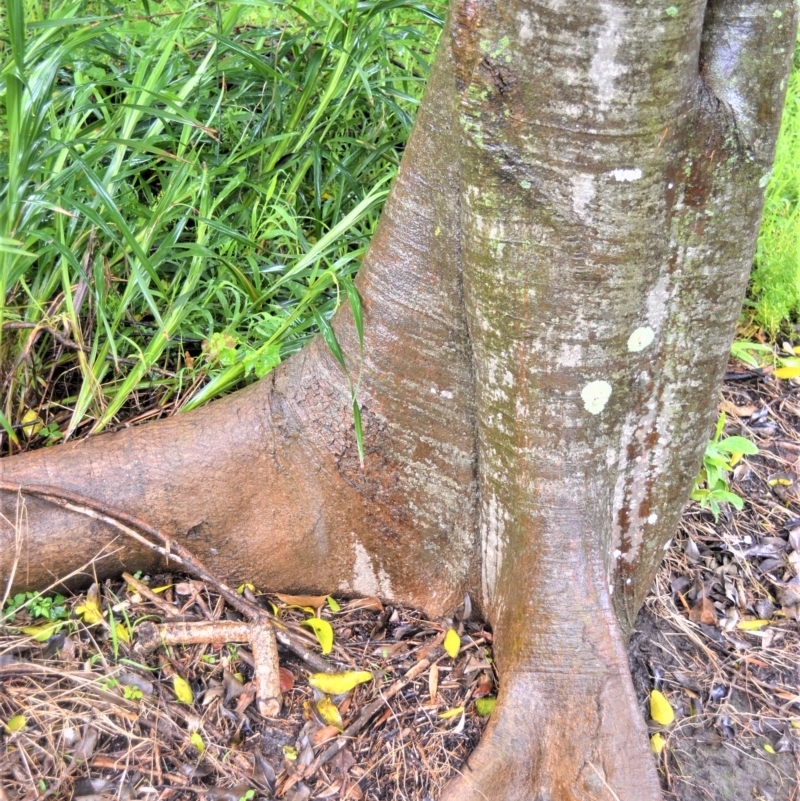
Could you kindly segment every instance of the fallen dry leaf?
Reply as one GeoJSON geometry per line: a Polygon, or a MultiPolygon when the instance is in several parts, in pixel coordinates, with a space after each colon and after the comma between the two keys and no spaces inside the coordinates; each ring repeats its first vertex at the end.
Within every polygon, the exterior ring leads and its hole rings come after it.
{"type": "Polygon", "coordinates": [[[341,730],[333,725],[326,725],[326,726],[314,732],[311,737],[311,741],[314,746],[318,746],[325,742],[326,742],[339,736],[341,730]]]}
{"type": "Polygon", "coordinates": [[[327,595],[292,595],[276,593],[276,597],[286,604],[292,606],[307,607],[317,609],[325,603],[328,597],[327,595]]]}
{"type": "Polygon", "coordinates": [[[703,593],[701,598],[690,610],[689,615],[689,619],[694,622],[698,622],[708,625],[715,625],[717,622],[717,614],[713,602],[703,593]]]}
{"type": "Polygon", "coordinates": [[[295,679],[294,674],[288,669],[282,667],[279,669],[280,685],[281,693],[289,692],[293,688],[295,679]]]}

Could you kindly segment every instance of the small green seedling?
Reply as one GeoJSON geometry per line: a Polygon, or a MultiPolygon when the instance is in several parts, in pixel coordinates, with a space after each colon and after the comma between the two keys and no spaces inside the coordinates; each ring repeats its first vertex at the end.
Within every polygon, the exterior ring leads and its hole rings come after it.
{"type": "Polygon", "coordinates": [[[8,602],[2,614],[2,620],[9,620],[14,618],[19,611],[26,608],[32,619],[43,618],[50,621],[68,619],[68,614],[65,604],[66,598],[60,594],[53,596],[43,596],[38,593],[25,592],[14,595],[8,602]]]}
{"type": "Polygon", "coordinates": [[[720,503],[729,503],[738,510],[742,510],[744,502],[742,498],[730,489],[728,475],[743,455],[754,455],[758,453],[758,447],[746,438],[738,436],[728,437],[721,439],[727,415],[722,413],[717,424],[714,437],[707,444],[701,469],[690,497],[701,504],[702,509],[709,508],[716,522],[719,518],[720,510],[720,503]]]}
{"type": "Polygon", "coordinates": [[[138,688],[134,686],[126,685],[123,688],[123,695],[125,699],[135,701],[143,699],[143,692],[138,688]]]}

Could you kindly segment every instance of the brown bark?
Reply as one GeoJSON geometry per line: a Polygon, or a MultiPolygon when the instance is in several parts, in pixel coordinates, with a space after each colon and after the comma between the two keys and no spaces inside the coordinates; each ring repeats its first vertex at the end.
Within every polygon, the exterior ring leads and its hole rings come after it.
{"type": "MultiPolygon", "coordinates": [[[[502,693],[488,730],[464,775],[446,791],[448,801],[617,798],[630,801],[659,798],[658,784],[627,670],[623,644],[690,489],[713,413],[714,399],[747,280],[799,13],[791,0],[677,0],[672,5],[605,0],[584,3],[456,0],[404,163],[359,279],[365,322],[363,364],[352,321],[343,311],[334,324],[355,373],[360,370],[366,458],[360,466],[352,429],[349,392],[336,363],[318,340],[259,384],[185,417],[1,462],[2,488],[53,484],[134,516],[184,543],[225,580],[248,579],[275,590],[372,593],[444,613],[469,591],[494,627],[502,693]]],[[[21,556],[17,584],[38,587],[85,562],[113,533],[96,520],[78,518],[24,493],[28,524],[17,540],[21,556]]],[[[126,548],[97,567],[104,574],[149,564],[150,554],[126,548]]],[[[1,533],[5,576],[14,558],[15,542],[8,526],[1,533]]],[[[12,521],[17,497],[6,492],[3,512],[12,521]]]]}

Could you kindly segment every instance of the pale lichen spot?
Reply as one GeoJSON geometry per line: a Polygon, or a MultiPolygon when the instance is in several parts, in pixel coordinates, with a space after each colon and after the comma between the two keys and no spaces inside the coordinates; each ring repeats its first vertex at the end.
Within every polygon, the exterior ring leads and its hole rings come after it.
{"type": "Polygon", "coordinates": [[[586,173],[578,173],[570,177],[570,181],[572,193],[572,203],[574,212],[582,217],[586,217],[589,207],[595,196],[595,192],[594,175],[586,173]]]}
{"type": "Polygon", "coordinates": [[[452,399],[454,396],[452,392],[448,390],[441,390],[439,394],[440,394],[440,396],[446,399],[452,399]]]}
{"type": "Polygon", "coordinates": [[[615,81],[625,73],[627,69],[624,61],[617,61],[618,52],[623,40],[622,33],[625,27],[625,12],[615,4],[601,1],[600,8],[605,18],[605,22],[598,37],[597,46],[590,65],[589,78],[595,84],[597,101],[601,110],[608,109],[616,93],[615,81]]]}
{"type": "Polygon", "coordinates": [[[628,352],[640,352],[650,345],[653,341],[655,337],[655,333],[652,328],[648,326],[636,328],[630,336],[627,343],[628,352]]]}
{"type": "Polygon", "coordinates": [[[616,560],[620,559],[622,555],[622,553],[620,549],[615,549],[613,552],[613,558],[616,560]]]}
{"type": "Polygon", "coordinates": [[[643,171],[639,168],[617,168],[610,172],[611,177],[618,182],[633,182],[643,178],[643,171]]]}
{"type": "Polygon", "coordinates": [[[648,517],[646,522],[650,525],[655,525],[658,520],[658,516],[657,513],[651,513],[648,517]]]}
{"type": "Polygon", "coordinates": [[[581,389],[581,397],[588,412],[594,415],[599,414],[605,407],[612,393],[612,387],[607,381],[601,380],[597,380],[589,383],[581,389]]]}
{"type": "Polygon", "coordinates": [[[520,24],[519,33],[519,38],[522,43],[526,44],[534,38],[534,32],[531,23],[531,16],[529,11],[523,10],[516,16],[520,24]]]}

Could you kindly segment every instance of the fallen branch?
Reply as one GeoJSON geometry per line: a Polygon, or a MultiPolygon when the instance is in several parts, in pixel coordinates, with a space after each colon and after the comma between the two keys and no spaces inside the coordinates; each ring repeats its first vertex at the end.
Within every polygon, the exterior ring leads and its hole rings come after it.
{"type": "Polygon", "coordinates": [[[145,622],[138,627],[139,646],[146,652],[162,645],[171,646],[175,645],[246,642],[250,644],[253,655],[256,698],[259,711],[264,717],[275,717],[280,710],[281,700],[278,655],[273,631],[265,627],[261,621],[245,622],[218,621],[214,622],[173,622],[161,625],[145,622]]]}

